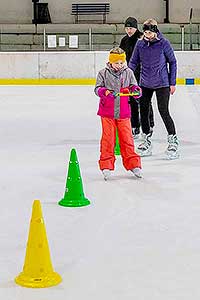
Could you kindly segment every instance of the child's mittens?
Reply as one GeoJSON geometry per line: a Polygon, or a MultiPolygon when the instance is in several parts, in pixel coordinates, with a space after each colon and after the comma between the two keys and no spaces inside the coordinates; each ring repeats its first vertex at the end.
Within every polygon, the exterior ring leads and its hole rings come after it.
{"type": "Polygon", "coordinates": [[[105,93],[107,89],[104,87],[100,87],[98,90],[98,94],[100,98],[104,97],[105,95],[105,93]]]}
{"type": "Polygon", "coordinates": [[[137,95],[132,96],[136,99],[140,98],[142,95],[142,90],[139,86],[135,85],[131,87],[131,91],[132,93],[136,93],[139,95],[137,95]]]}
{"type": "Polygon", "coordinates": [[[98,94],[100,98],[105,98],[106,96],[107,99],[112,98],[114,98],[112,91],[109,90],[104,87],[100,87],[98,90],[98,94]]]}

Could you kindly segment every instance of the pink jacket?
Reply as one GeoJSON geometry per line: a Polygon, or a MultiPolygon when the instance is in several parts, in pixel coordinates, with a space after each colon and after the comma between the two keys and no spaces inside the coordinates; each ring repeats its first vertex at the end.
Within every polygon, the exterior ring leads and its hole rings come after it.
{"type": "Polygon", "coordinates": [[[130,98],[127,96],[117,96],[115,97],[112,93],[105,97],[105,91],[110,90],[116,92],[116,93],[123,92],[123,88],[129,87],[137,84],[133,71],[126,66],[119,71],[118,72],[114,71],[110,64],[108,63],[106,68],[100,71],[97,77],[95,89],[95,93],[100,97],[99,108],[97,114],[102,117],[105,117],[115,119],[119,119],[130,118],[131,114],[130,106],[128,102],[130,98]]]}

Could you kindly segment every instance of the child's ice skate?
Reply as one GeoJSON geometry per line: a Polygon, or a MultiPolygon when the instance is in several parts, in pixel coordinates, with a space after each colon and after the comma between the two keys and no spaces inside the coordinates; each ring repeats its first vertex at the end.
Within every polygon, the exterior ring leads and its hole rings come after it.
{"type": "Polygon", "coordinates": [[[102,170],[102,171],[104,178],[105,182],[106,181],[110,178],[111,172],[109,169],[106,169],[102,170]]]}
{"type": "Polygon", "coordinates": [[[138,146],[137,151],[141,157],[147,156],[151,156],[152,154],[152,148],[151,137],[151,133],[147,134],[147,135],[145,134],[143,135],[144,141],[138,146]]]}
{"type": "Polygon", "coordinates": [[[141,168],[137,167],[136,168],[129,170],[136,176],[134,177],[141,178],[142,178],[142,173],[141,168]]]}
{"type": "Polygon", "coordinates": [[[178,139],[176,135],[168,135],[168,146],[166,151],[167,157],[167,158],[171,160],[176,159],[180,157],[180,152],[179,154],[178,146],[179,144],[178,139]]]}

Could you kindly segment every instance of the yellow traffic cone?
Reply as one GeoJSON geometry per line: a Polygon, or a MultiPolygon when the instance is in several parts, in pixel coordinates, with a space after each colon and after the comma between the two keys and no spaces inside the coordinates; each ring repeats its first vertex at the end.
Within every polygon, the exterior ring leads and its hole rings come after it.
{"type": "Polygon", "coordinates": [[[54,272],[51,261],[49,248],[46,233],[44,221],[42,214],[41,205],[39,200],[35,200],[33,204],[32,211],[32,216],[30,224],[28,241],[27,245],[26,254],[23,270],[15,279],[15,282],[20,285],[25,287],[38,288],[48,287],[53,286],[59,284],[62,280],[61,276],[58,273],[54,272]]]}

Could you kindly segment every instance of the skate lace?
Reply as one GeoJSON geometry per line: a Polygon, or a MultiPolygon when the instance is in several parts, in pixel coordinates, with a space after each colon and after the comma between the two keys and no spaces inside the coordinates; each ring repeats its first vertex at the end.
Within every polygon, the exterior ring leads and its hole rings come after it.
{"type": "Polygon", "coordinates": [[[178,147],[178,141],[176,136],[171,136],[170,138],[169,136],[168,143],[169,143],[168,146],[167,150],[170,151],[177,151],[178,147]]]}
{"type": "Polygon", "coordinates": [[[170,144],[169,144],[167,149],[169,150],[167,151],[176,151],[178,147],[178,145],[174,143],[170,144]]]}

